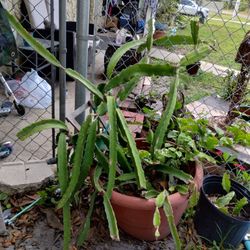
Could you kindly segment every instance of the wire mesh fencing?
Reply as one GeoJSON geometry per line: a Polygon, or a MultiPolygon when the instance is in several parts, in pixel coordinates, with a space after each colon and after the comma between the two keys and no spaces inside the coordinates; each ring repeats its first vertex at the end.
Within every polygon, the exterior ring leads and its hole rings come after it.
{"type": "MultiPolygon", "coordinates": [[[[95,75],[95,82],[103,82],[107,77],[107,65],[114,52],[123,44],[144,36],[147,22],[151,16],[155,17],[155,27],[154,38],[169,37],[177,35],[183,35],[183,40],[177,45],[167,41],[165,46],[154,45],[149,55],[151,63],[157,62],[177,64],[188,53],[197,49],[204,44],[210,44],[212,51],[204,59],[188,67],[180,76],[179,99],[183,104],[183,112],[188,113],[195,119],[205,118],[214,124],[223,123],[227,117],[234,119],[243,118],[245,128],[249,132],[249,81],[249,69],[247,60],[250,50],[250,41],[246,35],[250,27],[249,16],[249,3],[232,1],[193,1],[189,0],[175,1],[163,1],[110,1],[96,2],[95,13],[95,22],[96,36],[101,40],[94,52],[95,58],[91,70],[95,75]],[[197,47],[185,40],[185,36],[191,36],[190,20],[199,20],[199,37],[201,41],[197,47]]],[[[164,101],[167,97],[170,84],[175,78],[169,76],[163,77],[143,77],[138,85],[124,102],[119,103],[130,123],[139,124],[143,118],[152,115],[152,110],[161,112],[164,106],[164,101]]],[[[122,56],[115,69],[117,73],[141,60],[141,56],[134,48],[122,56]]],[[[245,148],[238,149],[240,163],[250,165],[249,149],[245,148]]],[[[133,125],[135,135],[140,126],[133,125]]],[[[232,163],[228,162],[231,167],[232,163]]]]}
{"type": "MultiPolygon", "coordinates": [[[[6,96],[6,89],[1,83],[0,94],[1,111],[7,107],[11,109],[6,113],[2,112],[0,118],[0,143],[9,141],[12,144],[13,152],[6,158],[2,161],[22,161],[46,159],[52,157],[53,138],[51,129],[40,133],[24,141],[20,141],[16,135],[19,130],[32,123],[39,120],[51,118],[53,114],[52,108],[54,100],[54,86],[53,75],[51,65],[34,51],[25,40],[23,40],[13,29],[17,48],[16,58],[1,67],[1,71],[8,85],[14,94],[19,103],[25,107],[25,115],[21,116],[17,113],[15,108],[6,96]]],[[[2,2],[6,8],[20,20],[24,27],[46,47],[49,51],[57,50],[59,42],[55,42],[51,45],[50,32],[50,27],[51,19],[49,1],[15,1],[7,0],[2,2]]]]}

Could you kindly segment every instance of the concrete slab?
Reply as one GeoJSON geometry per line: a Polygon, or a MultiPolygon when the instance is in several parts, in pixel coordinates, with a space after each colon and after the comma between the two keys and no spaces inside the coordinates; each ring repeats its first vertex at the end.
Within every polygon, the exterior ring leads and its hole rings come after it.
{"type": "Polygon", "coordinates": [[[232,147],[234,148],[222,147],[218,147],[216,148],[222,151],[222,152],[226,152],[230,154],[230,155],[234,155],[239,160],[248,164],[250,164],[250,148],[248,148],[238,145],[236,145],[232,147]]]}
{"type": "Polygon", "coordinates": [[[14,162],[4,163],[0,164],[0,191],[6,193],[10,195],[17,193],[22,193],[28,191],[33,191],[37,190],[54,178],[54,173],[55,165],[49,165],[44,161],[38,161],[18,162],[14,162]]]}
{"type": "Polygon", "coordinates": [[[216,96],[208,96],[196,101],[192,102],[185,106],[188,111],[197,119],[201,118],[205,118],[208,119],[213,117],[224,116],[228,113],[229,107],[229,103],[220,98],[216,96]]]}

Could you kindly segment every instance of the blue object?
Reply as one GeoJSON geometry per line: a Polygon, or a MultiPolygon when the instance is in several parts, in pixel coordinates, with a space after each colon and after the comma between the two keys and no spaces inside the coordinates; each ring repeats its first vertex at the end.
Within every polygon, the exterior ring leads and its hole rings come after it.
{"type": "Polygon", "coordinates": [[[139,19],[137,22],[136,34],[137,33],[143,33],[145,25],[145,21],[143,19],[139,19]]]}
{"type": "Polygon", "coordinates": [[[246,250],[250,250],[250,233],[248,234],[244,237],[244,238],[243,242],[245,246],[246,250]]]}
{"type": "Polygon", "coordinates": [[[130,16],[126,14],[122,14],[120,17],[120,27],[123,28],[130,29],[130,22],[129,24],[130,20],[130,16]]]}
{"type": "Polygon", "coordinates": [[[8,225],[12,224],[16,218],[17,218],[26,212],[38,203],[42,198],[40,196],[39,198],[35,200],[30,204],[24,208],[19,212],[11,218],[10,219],[6,219],[4,222],[8,225]]]}
{"type": "Polygon", "coordinates": [[[158,30],[163,30],[161,31],[167,30],[167,24],[163,23],[156,22],[155,25],[155,29],[158,30]]]}
{"type": "Polygon", "coordinates": [[[12,152],[12,146],[10,142],[7,142],[0,144],[0,159],[2,159],[8,157],[12,152]]]}

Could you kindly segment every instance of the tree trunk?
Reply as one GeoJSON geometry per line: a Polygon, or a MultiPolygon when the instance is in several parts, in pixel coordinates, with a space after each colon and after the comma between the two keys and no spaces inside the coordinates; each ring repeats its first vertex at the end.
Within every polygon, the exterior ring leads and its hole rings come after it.
{"type": "Polygon", "coordinates": [[[249,79],[249,67],[246,67],[242,65],[239,77],[238,78],[236,87],[232,97],[228,113],[226,119],[226,123],[228,124],[232,122],[237,115],[234,111],[242,102],[244,98],[246,92],[247,86],[249,79]]]}

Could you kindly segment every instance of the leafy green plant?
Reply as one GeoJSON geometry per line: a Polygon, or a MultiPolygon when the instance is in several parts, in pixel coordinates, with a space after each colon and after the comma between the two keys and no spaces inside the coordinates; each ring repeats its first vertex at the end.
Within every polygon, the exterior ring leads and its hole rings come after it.
{"type": "Polygon", "coordinates": [[[244,186],[249,190],[250,190],[250,173],[249,173],[246,171],[238,170],[236,173],[235,177],[234,177],[236,181],[243,185],[244,186]]]}
{"type": "Polygon", "coordinates": [[[9,195],[5,194],[7,193],[0,192],[0,200],[2,207],[8,209],[9,207],[10,209],[12,205],[10,203],[10,199],[9,195]]]}
{"type": "Polygon", "coordinates": [[[237,79],[235,75],[236,73],[233,71],[228,71],[226,77],[224,78],[225,88],[225,89],[222,95],[222,98],[227,101],[230,101],[232,97],[233,93],[234,92],[236,87],[237,81],[236,81],[237,79]]]}
{"type": "MultiPolygon", "coordinates": [[[[71,136],[66,124],[60,121],[54,120],[45,120],[37,122],[26,127],[18,133],[19,139],[23,140],[43,130],[52,128],[59,129],[58,136],[57,164],[59,185],[62,192],[62,197],[57,204],[57,208],[63,208],[64,232],[64,250],[69,249],[70,245],[71,223],[71,209],[74,204],[74,200],[76,193],[80,191],[86,184],[92,185],[94,190],[91,196],[87,216],[79,234],[78,243],[80,246],[87,236],[87,232],[90,227],[90,219],[94,206],[97,193],[102,196],[104,209],[107,218],[111,239],[119,240],[119,234],[116,220],[113,209],[110,202],[110,198],[117,176],[121,179],[123,173],[135,177],[135,182],[138,190],[150,190],[150,184],[146,178],[141,159],[136,144],[121,110],[117,106],[117,101],[126,97],[132,90],[141,76],[162,76],[167,75],[176,76],[176,80],[171,85],[169,95],[169,101],[166,108],[162,114],[152,139],[150,153],[155,160],[157,150],[161,150],[165,142],[165,137],[169,129],[176,102],[177,90],[179,81],[178,74],[185,69],[186,64],[204,57],[211,50],[208,46],[203,48],[200,52],[189,53],[186,58],[181,60],[179,65],[172,65],[167,63],[158,65],[154,64],[148,64],[147,55],[140,62],[125,69],[117,75],[113,76],[113,71],[117,63],[124,53],[134,46],[140,45],[139,49],[149,51],[153,43],[152,36],[153,30],[152,28],[154,22],[150,21],[148,37],[139,41],[132,42],[125,45],[115,52],[108,66],[108,75],[110,78],[102,90],[74,70],[64,68],[57,59],[27,32],[16,19],[16,18],[7,12],[9,21],[15,30],[42,56],[49,62],[63,70],[66,74],[83,84],[94,96],[93,110],[96,113],[90,114],[82,124],[79,133],[75,136],[71,136]],[[103,126],[100,118],[107,113],[108,117],[108,126],[103,126]],[[121,88],[116,99],[111,95],[112,90],[117,87],[121,88]],[[133,163],[132,167],[128,164],[128,159],[133,163]],[[124,148],[122,144],[126,144],[127,152],[124,148]],[[90,176],[91,182],[88,181],[90,176]]],[[[168,202],[167,192],[164,192],[165,200],[163,208],[169,220],[170,228],[179,249],[180,244],[175,226],[172,218],[171,207],[168,202]]],[[[175,176],[187,183],[193,178],[179,169],[165,167],[164,171],[166,175],[175,176]]]]}
{"type": "Polygon", "coordinates": [[[230,176],[228,173],[224,173],[222,180],[222,186],[226,194],[217,198],[212,201],[217,208],[221,211],[226,214],[230,214],[234,216],[240,216],[241,212],[244,208],[244,206],[248,204],[248,201],[246,197],[244,197],[239,200],[236,197],[236,195],[234,191],[230,191],[231,189],[231,183],[230,176]]]}

